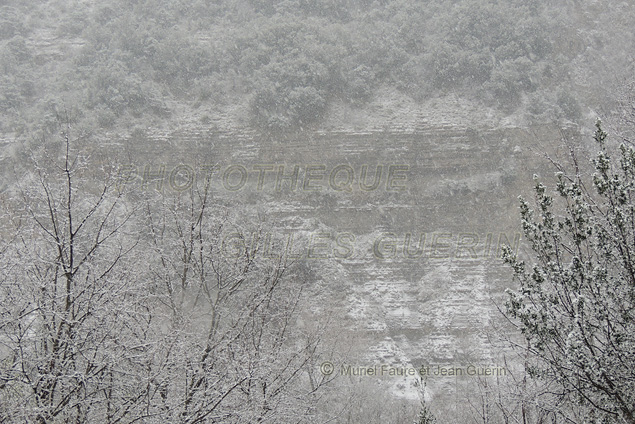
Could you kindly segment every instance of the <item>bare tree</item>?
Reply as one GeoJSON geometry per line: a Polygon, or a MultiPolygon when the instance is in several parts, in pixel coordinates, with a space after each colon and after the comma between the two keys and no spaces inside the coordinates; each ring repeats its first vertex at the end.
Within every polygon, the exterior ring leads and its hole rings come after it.
{"type": "Polygon", "coordinates": [[[147,222],[152,259],[148,259],[150,283],[155,301],[155,309],[163,314],[156,331],[171,344],[168,349],[163,348],[152,365],[162,377],[162,397],[155,407],[164,410],[172,422],[194,423],[203,422],[311,422],[312,395],[325,382],[306,379],[315,361],[319,340],[318,335],[299,331],[296,322],[302,300],[303,284],[284,251],[272,256],[262,251],[261,228],[254,228],[218,206],[212,207],[209,180],[201,190],[194,189],[171,198],[160,195],[147,201],[147,222]]]}
{"type": "Polygon", "coordinates": [[[115,422],[130,414],[135,395],[134,381],[127,378],[133,368],[139,323],[147,321],[147,310],[137,307],[145,295],[145,290],[135,282],[134,260],[129,254],[137,243],[126,234],[131,212],[113,190],[112,181],[108,177],[100,188],[87,187],[81,176],[87,169],[86,161],[71,152],[70,123],[61,129],[63,143],[61,165],[42,167],[43,161],[35,161],[33,170],[19,175],[19,186],[15,193],[18,201],[13,203],[10,211],[14,230],[11,244],[4,249],[0,315],[1,392],[4,404],[12,419],[40,422],[84,422],[90,417],[98,417],[108,422],[115,422]],[[110,402],[119,397],[116,409],[110,402]]]}
{"type": "Polygon", "coordinates": [[[19,175],[15,201],[3,203],[8,215],[0,227],[5,241],[0,247],[3,263],[0,272],[0,422],[100,422],[113,423],[314,422],[319,391],[330,379],[315,377],[315,364],[319,355],[320,333],[298,327],[296,320],[304,304],[302,275],[284,252],[262,254],[258,231],[248,232],[249,220],[244,223],[212,202],[209,183],[171,198],[150,193],[141,204],[138,196],[126,196],[107,175],[99,186],[87,160],[72,152],[71,125],[61,128],[62,144],[47,143],[49,161],[33,160],[33,166],[19,175]]]}

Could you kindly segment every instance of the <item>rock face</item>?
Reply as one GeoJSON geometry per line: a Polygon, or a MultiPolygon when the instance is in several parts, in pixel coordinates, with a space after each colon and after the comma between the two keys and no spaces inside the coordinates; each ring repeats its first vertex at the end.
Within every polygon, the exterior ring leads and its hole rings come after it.
{"type": "MultiPolygon", "coordinates": [[[[122,175],[130,188],[142,190],[160,189],[174,194],[209,177],[217,200],[234,210],[266,221],[268,230],[262,239],[265,249],[284,247],[298,258],[307,271],[312,313],[330,315],[343,334],[355,335],[362,343],[356,365],[386,365],[443,367],[498,364],[487,335],[501,317],[495,306],[502,301],[504,289],[511,284],[510,273],[499,258],[503,243],[523,251],[517,207],[518,194],[530,195],[533,174],[551,174],[541,155],[553,149],[562,135],[557,128],[460,128],[443,126],[396,131],[329,131],[265,137],[251,132],[222,132],[215,129],[182,130],[161,134],[148,133],[119,142],[122,175]]],[[[433,393],[452,393],[455,376],[437,376],[427,386],[433,393]]],[[[415,378],[396,379],[392,391],[399,396],[412,396],[415,378]]]]}

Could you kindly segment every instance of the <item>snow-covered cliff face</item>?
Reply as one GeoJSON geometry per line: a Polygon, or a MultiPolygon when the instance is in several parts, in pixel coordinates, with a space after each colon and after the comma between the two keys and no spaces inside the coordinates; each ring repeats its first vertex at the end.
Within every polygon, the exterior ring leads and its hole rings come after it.
{"type": "MultiPolygon", "coordinates": [[[[330,325],[342,340],[355,340],[347,365],[381,365],[410,367],[499,366],[496,349],[489,338],[495,323],[502,319],[495,305],[503,303],[504,289],[511,284],[511,275],[499,259],[503,243],[523,250],[517,207],[517,195],[530,193],[533,173],[550,176],[549,166],[541,156],[555,146],[562,135],[556,128],[430,126],[422,124],[361,131],[344,128],[265,137],[248,131],[223,131],[218,128],[191,127],[162,133],[150,131],[117,141],[117,147],[107,155],[118,156],[120,177],[130,191],[160,189],[173,196],[192,185],[202,185],[207,177],[212,183],[212,193],[218,202],[246,217],[263,222],[260,239],[262,255],[285,251],[301,264],[306,273],[298,284],[305,284],[310,298],[307,317],[330,317],[330,325]]],[[[411,398],[417,390],[414,377],[400,376],[387,379],[394,394],[411,398]]],[[[433,376],[428,384],[429,395],[451,393],[457,381],[455,376],[433,376]]],[[[227,233],[228,255],[236,240],[227,233]]]]}
{"type": "MultiPolygon", "coordinates": [[[[477,378],[473,373],[502,368],[501,346],[494,344],[502,319],[496,305],[503,305],[505,288],[511,286],[511,274],[499,258],[501,245],[508,243],[522,252],[517,195],[530,196],[534,172],[547,178],[553,173],[543,155],[555,152],[563,135],[578,141],[579,134],[547,126],[520,128],[493,121],[481,126],[448,113],[431,124],[407,107],[387,120],[386,107],[377,112],[376,126],[342,112],[339,124],[293,134],[261,135],[243,127],[224,127],[222,117],[206,126],[189,121],[170,130],[146,129],[125,136],[97,135],[80,149],[89,156],[96,173],[105,162],[113,165],[121,184],[132,198],[145,191],[162,190],[169,199],[194,186],[201,188],[208,179],[220,213],[228,210],[263,231],[258,237],[248,233],[246,243],[259,243],[261,254],[275,256],[283,251],[291,261],[298,262],[297,283],[304,286],[308,304],[303,307],[301,325],[326,323],[327,339],[336,353],[335,370],[347,380],[378,386],[378,392],[416,401],[421,392],[420,379],[407,370],[426,370],[426,396],[437,404],[456,405],[457,394],[477,378]],[[378,375],[359,376],[355,370],[372,367],[378,375]]],[[[15,161],[16,143],[3,143],[2,163],[15,161]]],[[[226,231],[223,248],[231,255],[237,242],[234,229],[226,231]]]]}

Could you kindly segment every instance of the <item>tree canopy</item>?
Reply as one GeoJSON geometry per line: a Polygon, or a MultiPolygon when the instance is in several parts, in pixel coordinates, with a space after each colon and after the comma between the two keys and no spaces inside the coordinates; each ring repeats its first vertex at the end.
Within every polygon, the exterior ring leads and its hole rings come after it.
{"type": "Polygon", "coordinates": [[[528,371],[534,376],[556,384],[558,397],[570,405],[582,405],[589,410],[588,422],[635,422],[635,245],[635,149],[625,141],[615,148],[598,122],[594,138],[599,151],[592,161],[593,171],[590,175],[584,172],[584,166],[574,158],[574,172],[569,172],[559,163],[553,195],[536,177],[535,192],[536,209],[532,209],[527,201],[519,199],[523,230],[532,250],[530,263],[520,260],[507,250],[504,257],[512,267],[521,288],[509,292],[507,312],[516,321],[526,340],[528,353],[539,361],[528,371]]]}

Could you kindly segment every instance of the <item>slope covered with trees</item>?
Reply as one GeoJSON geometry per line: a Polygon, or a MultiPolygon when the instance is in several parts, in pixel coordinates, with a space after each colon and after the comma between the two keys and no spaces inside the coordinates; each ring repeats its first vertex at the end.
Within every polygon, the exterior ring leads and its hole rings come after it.
{"type": "Polygon", "coordinates": [[[590,2],[558,7],[547,1],[460,1],[436,0],[431,2],[350,0],[265,2],[254,0],[228,0],[216,2],[145,1],[69,2],[51,0],[30,2],[7,1],[2,7],[3,30],[0,37],[2,71],[0,109],[5,115],[0,131],[22,131],[61,103],[79,106],[89,124],[107,127],[164,121],[171,116],[209,104],[218,109],[245,106],[248,122],[260,129],[300,128],[320,122],[332,101],[342,101],[361,108],[381,85],[395,88],[420,101],[453,93],[509,113],[519,108],[537,119],[580,119],[583,105],[597,106],[592,78],[616,61],[624,60],[612,48],[632,45],[632,34],[625,30],[634,11],[623,4],[601,12],[590,2]],[[597,65],[591,76],[580,75],[579,65],[593,60],[597,65]],[[603,27],[612,18],[612,27],[603,27]]]}

